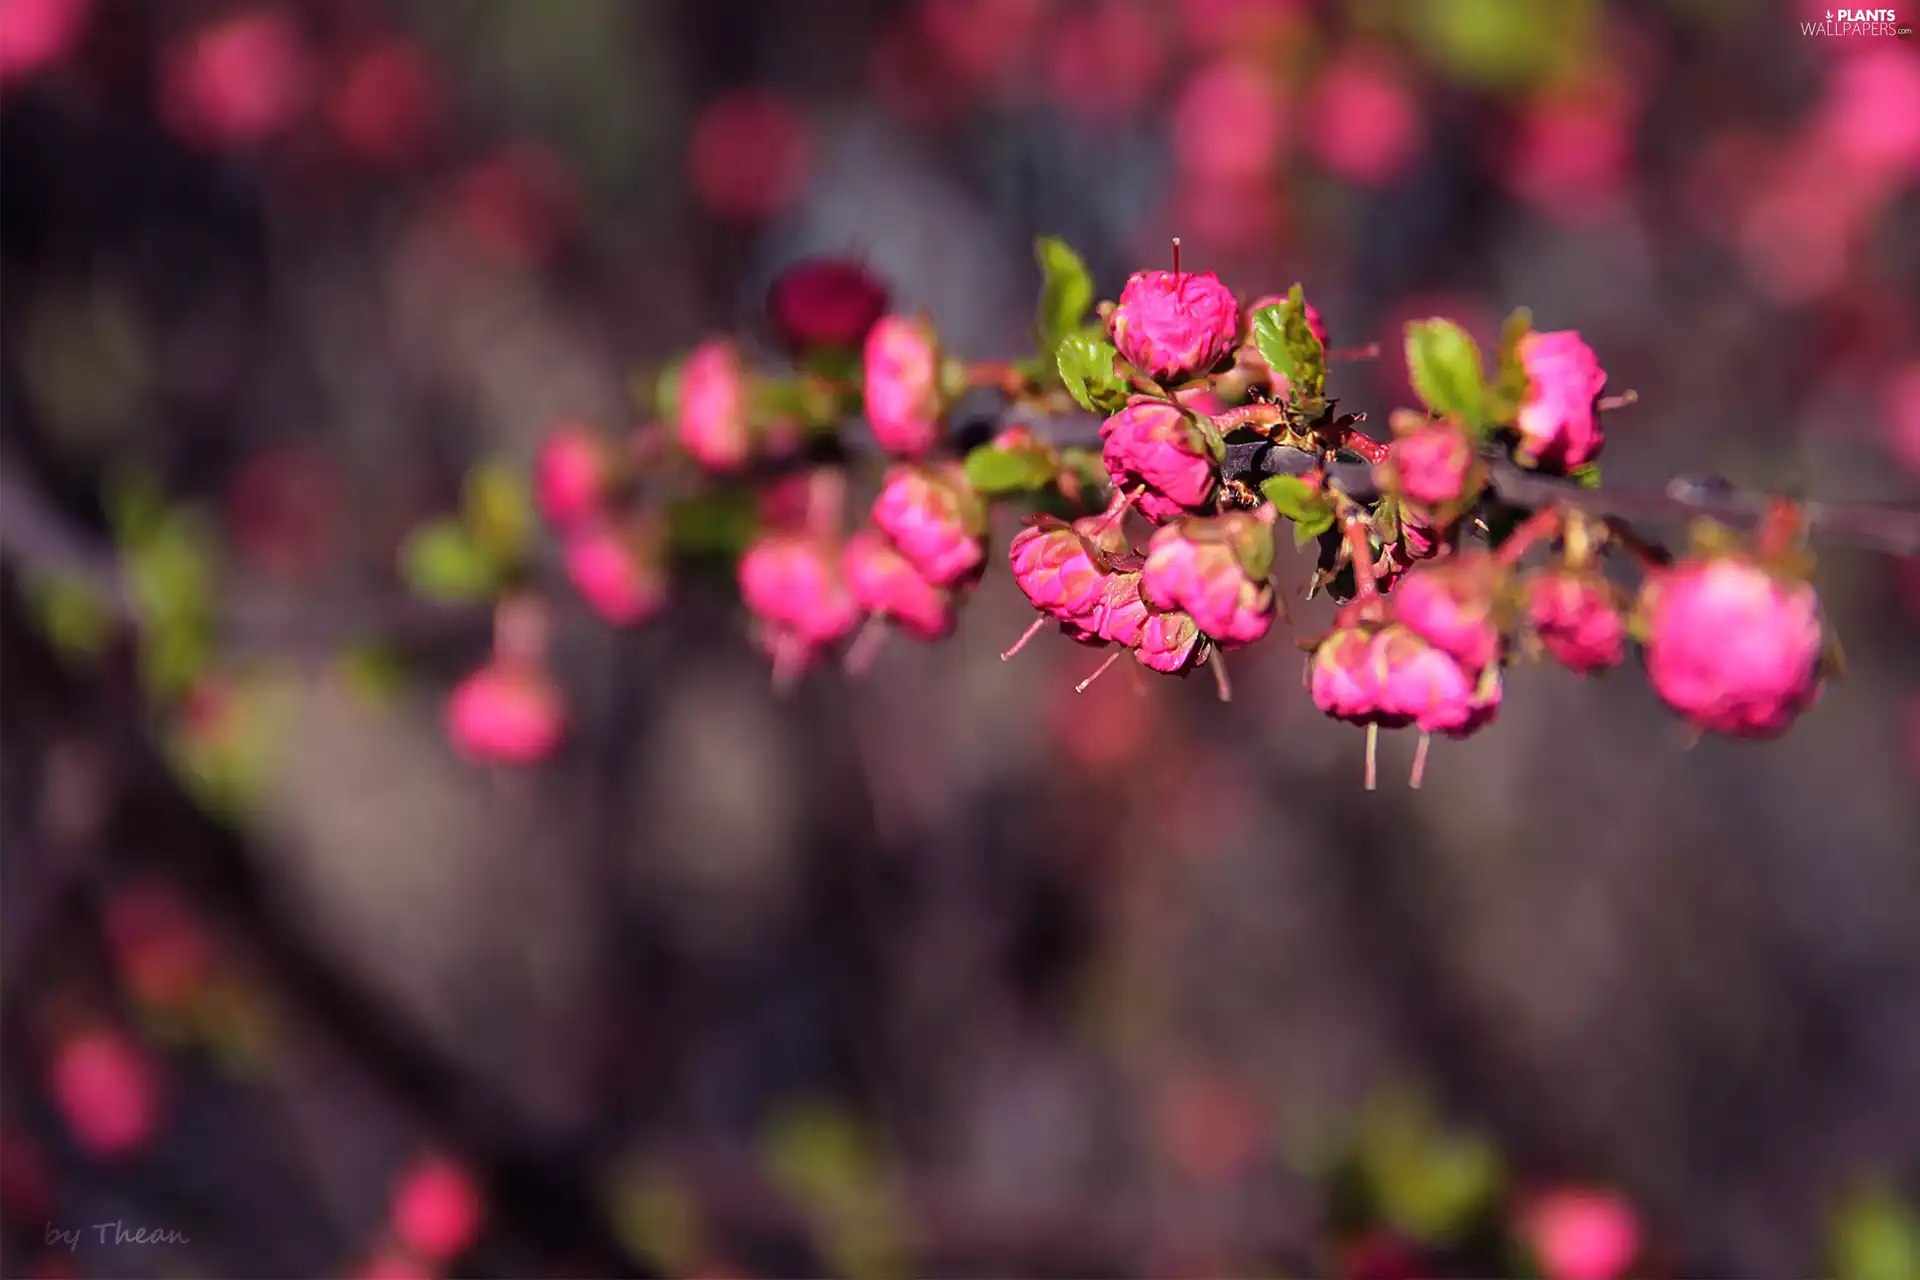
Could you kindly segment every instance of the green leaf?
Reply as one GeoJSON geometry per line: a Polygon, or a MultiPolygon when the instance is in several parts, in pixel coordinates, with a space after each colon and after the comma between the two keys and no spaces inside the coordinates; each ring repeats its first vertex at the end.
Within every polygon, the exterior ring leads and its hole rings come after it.
{"type": "Polygon", "coordinates": [[[1295,475],[1271,476],[1261,483],[1262,492],[1280,514],[1293,522],[1296,545],[1304,545],[1331,529],[1337,521],[1336,509],[1330,497],[1295,475]]]}
{"type": "Polygon", "coordinates": [[[979,494],[992,495],[1037,490],[1052,482],[1058,473],[1058,467],[1053,457],[1042,449],[1001,449],[988,444],[977,447],[968,454],[964,466],[967,480],[979,494]]]}
{"type": "Polygon", "coordinates": [[[1580,488],[1596,490],[1602,487],[1601,468],[1597,462],[1590,462],[1573,468],[1568,475],[1580,488]]]}
{"type": "Polygon", "coordinates": [[[1088,410],[1104,415],[1114,413],[1125,404],[1129,394],[1128,382],[1116,371],[1117,350],[1108,340],[1083,333],[1072,333],[1061,340],[1056,351],[1056,361],[1062,379],[1075,401],[1088,410]]]}
{"type": "Polygon", "coordinates": [[[1479,350],[1470,335],[1456,323],[1438,317],[1422,321],[1410,321],[1406,328],[1406,354],[1412,385],[1429,408],[1439,414],[1456,416],[1472,430],[1479,432],[1486,426],[1486,389],[1479,350]]]}
{"type": "Polygon", "coordinates": [[[1303,416],[1316,418],[1325,406],[1326,363],[1324,347],[1308,322],[1303,287],[1295,283],[1284,302],[1266,307],[1255,313],[1252,331],[1257,348],[1272,370],[1288,378],[1290,403],[1303,416]]]}
{"type": "Polygon", "coordinates": [[[70,657],[89,657],[98,653],[112,632],[112,619],[104,603],[91,587],[75,579],[51,574],[33,574],[23,583],[25,599],[43,633],[56,650],[70,657]]]}
{"type": "Polygon", "coordinates": [[[1493,384],[1488,395],[1487,415],[1489,426],[1507,426],[1513,423],[1529,389],[1529,379],[1519,357],[1519,346],[1532,329],[1530,310],[1523,307],[1512,312],[1504,323],[1493,384]]]}
{"type": "Polygon", "coordinates": [[[1881,1186],[1864,1187],[1852,1194],[1837,1216],[1831,1233],[1830,1252],[1837,1280],[1900,1280],[1920,1274],[1920,1223],[1892,1192],[1881,1186]]]}
{"type": "Polygon", "coordinates": [[[1491,1144],[1476,1135],[1450,1132],[1439,1126],[1422,1100],[1406,1094],[1391,1094],[1372,1103],[1362,1122],[1358,1153],[1372,1194],[1390,1224],[1417,1240],[1440,1245],[1463,1237],[1499,1192],[1505,1176],[1498,1153],[1491,1144]]]}
{"type": "Polygon", "coordinates": [[[460,521],[443,519],[414,530],[405,540],[400,553],[401,575],[416,592],[429,599],[452,603],[477,601],[491,596],[499,583],[494,562],[460,521]]]}
{"type": "Polygon", "coordinates": [[[676,554],[691,558],[708,558],[730,561],[738,557],[758,532],[758,514],[751,495],[740,491],[719,490],[682,499],[667,505],[667,523],[672,547],[676,554]]]}
{"type": "Polygon", "coordinates": [[[496,459],[479,463],[470,468],[463,487],[462,515],[474,543],[491,561],[496,570],[504,570],[521,562],[534,526],[533,506],[525,470],[496,459]]]}
{"type": "Polygon", "coordinates": [[[661,422],[672,423],[678,418],[682,366],[682,362],[677,361],[660,369],[654,376],[650,395],[641,397],[643,406],[650,406],[655,417],[661,422]]]}
{"type": "Polygon", "coordinates": [[[1042,283],[1035,325],[1036,342],[1040,351],[1055,351],[1062,338],[1075,331],[1093,304],[1095,292],[1093,280],[1083,261],[1065,241],[1056,237],[1042,236],[1035,241],[1035,256],[1042,273],[1042,283]]]}

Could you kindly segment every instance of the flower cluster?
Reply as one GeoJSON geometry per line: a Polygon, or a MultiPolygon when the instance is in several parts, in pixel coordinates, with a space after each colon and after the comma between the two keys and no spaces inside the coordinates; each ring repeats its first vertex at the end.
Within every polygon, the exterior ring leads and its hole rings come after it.
{"type": "MultiPolygon", "coordinates": [[[[1388,438],[1373,438],[1327,394],[1328,353],[1326,324],[1298,288],[1245,306],[1210,272],[1140,271],[1090,319],[1091,283],[1064,245],[1043,243],[1043,360],[966,366],[947,355],[927,318],[886,314],[886,288],[857,263],[805,262],[777,280],[767,306],[775,337],[796,362],[791,377],[750,369],[732,339],[703,341],[663,385],[662,417],[709,493],[758,495],[735,561],[739,592],[783,688],[850,637],[846,666],[858,672],[889,628],[929,643],[952,634],[962,602],[984,575],[993,504],[1024,500],[1029,512],[1007,549],[1014,583],[1039,614],[1008,657],[1050,623],[1074,643],[1111,651],[1085,685],[1127,653],[1144,669],[1181,676],[1208,665],[1228,696],[1222,654],[1263,641],[1288,614],[1275,562],[1280,525],[1319,554],[1307,597],[1325,589],[1341,603],[1330,628],[1306,646],[1305,686],[1321,712],[1369,730],[1369,781],[1379,729],[1413,728],[1421,738],[1412,777],[1418,785],[1432,735],[1465,739],[1496,720],[1511,664],[1543,657],[1582,677],[1621,667],[1637,645],[1655,692],[1695,728],[1741,737],[1774,736],[1817,700],[1831,651],[1788,507],[1749,545],[1712,529],[1677,563],[1621,522],[1587,513],[1591,503],[1549,502],[1529,512],[1490,499],[1500,462],[1591,485],[1605,436],[1606,377],[1593,350],[1574,331],[1537,332],[1519,311],[1490,363],[1460,327],[1436,318],[1407,324],[1408,378],[1424,404],[1390,413],[1388,438]],[[993,390],[1034,422],[1070,397],[1100,416],[1096,449],[1020,424],[960,455],[950,453],[949,408],[966,388],[993,390]],[[842,510],[863,440],[836,434],[859,415],[888,463],[862,526],[843,535],[842,510]],[[1609,573],[1609,559],[1643,572],[1637,596],[1609,573]],[[1262,463],[1285,452],[1298,460],[1281,471],[1262,463]]],[[[535,464],[534,501],[561,540],[560,561],[581,596],[606,621],[630,626],[662,607],[670,523],[647,501],[672,471],[659,451],[568,425],[552,432],[535,464]]],[[[565,725],[560,693],[524,645],[496,646],[495,659],[456,691],[447,715],[456,744],[479,759],[524,763],[551,753],[565,725]]]]}

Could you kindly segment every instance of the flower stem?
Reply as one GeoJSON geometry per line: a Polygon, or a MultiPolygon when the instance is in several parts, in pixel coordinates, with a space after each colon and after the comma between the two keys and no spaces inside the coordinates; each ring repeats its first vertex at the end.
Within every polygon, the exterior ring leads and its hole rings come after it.
{"type": "Polygon", "coordinates": [[[1559,535],[1565,520],[1558,507],[1547,506],[1533,512],[1502,542],[1495,555],[1501,564],[1511,567],[1536,545],[1559,535]]]}

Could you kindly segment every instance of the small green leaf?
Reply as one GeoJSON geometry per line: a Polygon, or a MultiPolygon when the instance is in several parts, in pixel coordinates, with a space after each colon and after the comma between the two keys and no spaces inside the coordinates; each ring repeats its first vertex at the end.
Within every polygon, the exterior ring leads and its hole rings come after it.
{"type": "Polygon", "coordinates": [[[1274,373],[1292,379],[1293,371],[1292,355],[1286,343],[1283,304],[1273,304],[1255,311],[1251,329],[1258,351],[1274,373]]]}
{"type": "Polygon", "coordinates": [[[1263,308],[1254,315],[1252,331],[1256,347],[1273,372],[1286,377],[1289,384],[1289,402],[1300,415],[1309,418],[1317,417],[1325,406],[1326,363],[1324,347],[1308,322],[1303,287],[1295,283],[1284,302],[1263,308]]]}
{"type": "Polygon", "coordinates": [[[1037,490],[1049,484],[1058,473],[1057,463],[1046,451],[1038,449],[1002,449],[989,444],[977,447],[968,454],[964,466],[967,480],[979,494],[992,495],[1037,490]]]}
{"type": "Polygon", "coordinates": [[[1042,272],[1042,283],[1035,325],[1036,342],[1040,351],[1055,351],[1062,339],[1078,327],[1094,301],[1094,282],[1083,261],[1063,239],[1043,235],[1035,241],[1035,256],[1042,272]]]}
{"type": "Polygon", "coordinates": [[[75,579],[51,574],[28,576],[24,584],[25,599],[36,618],[42,632],[57,650],[70,657],[88,657],[98,653],[111,633],[112,619],[104,603],[91,587],[75,579]]]}
{"type": "Polygon", "coordinates": [[[1488,397],[1487,417],[1490,425],[1507,426],[1513,423],[1529,389],[1529,380],[1519,355],[1520,343],[1532,330],[1530,311],[1523,307],[1512,312],[1504,323],[1493,384],[1488,397]]]}
{"type": "Polygon", "coordinates": [[[1304,545],[1331,529],[1338,519],[1332,499],[1299,477],[1288,475],[1271,476],[1262,482],[1261,489],[1278,513],[1293,522],[1296,545],[1304,545]]]}
{"type": "Polygon", "coordinates": [[[1105,415],[1115,412],[1125,404],[1129,394],[1128,383],[1116,369],[1117,349],[1104,338],[1075,332],[1062,339],[1057,347],[1056,359],[1061,378],[1075,401],[1088,410],[1105,415]]]}
{"type": "Polygon", "coordinates": [[[1568,475],[1580,488],[1596,490],[1602,487],[1601,468],[1597,462],[1590,462],[1573,468],[1568,475]]]}
{"type": "Polygon", "coordinates": [[[667,506],[667,521],[671,543],[676,554],[689,558],[736,559],[752,540],[758,529],[758,515],[751,495],[744,492],[717,490],[709,493],[688,497],[667,506]]]}
{"type": "Polygon", "coordinates": [[[499,584],[494,563],[461,522],[445,518],[411,532],[401,548],[401,574],[413,589],[426,598],[450,603],[478,601],[491,595],[499,584]]]}
{"type": "Polygon", "coordinates": [[[652,381],[651,395],[642,397],[643,405],[650,405],[654,416],[661,422],[672,423],[678,418],[682,363],[677,361],[658,370],[652,381]]]}
{"type": "Polygon", "coordinates": [[[1477,433],[1486,425],[1486,391],[1480,354],[1474,340],[1458,325],[1441,317],[1422,321],[1410,321],[1406,328],[1406,356],[1413,386],[1429,408],[1439,414],[1455,416],[1477,433]]]}
{"type": "Polygon", "coordinates": [[[1890,1190],[1874,1185],[1855,1191],[1840,1211],[1833,1225],[1829,1249],[1837,1280],[1899,1280],[1920,1274],[1920,1223],[1890,1190]]]}
{"type": "Polygon", "coordinates": [[[462,514],[473,542],[497,569],[506,569],[522,561],[533,527],[533,507],[525,470],[496,459],[479,463],[470,468],[463,487],[462,514]]]}

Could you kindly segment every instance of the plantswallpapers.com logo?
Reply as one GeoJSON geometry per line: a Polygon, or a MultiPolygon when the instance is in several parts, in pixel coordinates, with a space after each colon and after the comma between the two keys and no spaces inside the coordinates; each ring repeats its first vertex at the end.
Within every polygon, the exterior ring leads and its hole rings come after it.
{"type": "Polygon", "coordinates": [[[1913,27],[1902,22],[1894,8],[1842,8],[1826,10],[1823,22],[1804,21],[1800,23],[1801,35],[1831,37],[1872,36],[1891,36],[1910,40],[1913,27]]]}

